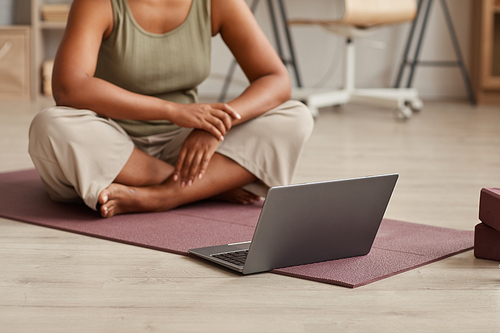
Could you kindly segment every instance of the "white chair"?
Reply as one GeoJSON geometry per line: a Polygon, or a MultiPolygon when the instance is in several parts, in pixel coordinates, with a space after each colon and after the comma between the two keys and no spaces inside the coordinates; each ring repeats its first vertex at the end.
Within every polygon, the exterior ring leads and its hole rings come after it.
{"type": "Polygon", "coordinates": [[[331,20],[299,19],[288,20],[288,24],[301,25],[318,25],[333,33],[345,36],[346,45],[345,46],[343,82],[344,86],[341,90],[321,92],[315,92],[307,89],[299,88],[294,90],[293,98],[305,101],[314,116],[318,116],[318,109],[324,107],[345,104],[349,102],[354,102],[379,106],[392,107],[398,111],[397,115],[405,119],[411,117],[413,111],[420,110],[423,106],[422,100],[419,98],[417,90],[412,88],[357,89],[355,85],[355,62],[356,52],[355,39],[369,35],[379,27],[386,25],[412,21],[416,15],[417,9],[416,0],[333,0],[339,9],[331,20]]]}

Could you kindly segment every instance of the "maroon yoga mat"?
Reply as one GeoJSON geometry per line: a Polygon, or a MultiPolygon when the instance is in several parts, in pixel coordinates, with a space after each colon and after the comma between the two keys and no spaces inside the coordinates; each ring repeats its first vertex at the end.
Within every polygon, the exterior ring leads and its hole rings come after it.
{"type": "MultiPolygon", "coordinates": [[[[188,255],[187,249],[251,240],[261,209],[261,204],[246,206],[219,202],[205,201],[178,208],[169,212],[119,215],[108,219],[103,219],[95,212],[83,205],[56,203],[49,199],[42,186],[40,178],[35,170],[0,174],[0,216],[11,219],[91,236],[184,255],[188,255]]],[[[353,288],[367,284],[472,249],[473,245],[473,231],[462,231],[384,219],[370,253],[364,256],[274,270],[274,273],[344,286],[353,288]]]]}

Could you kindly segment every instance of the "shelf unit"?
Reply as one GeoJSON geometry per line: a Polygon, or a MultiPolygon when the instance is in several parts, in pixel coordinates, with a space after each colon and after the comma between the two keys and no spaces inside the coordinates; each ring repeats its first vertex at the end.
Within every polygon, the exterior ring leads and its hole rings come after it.
{"type": "MultiPolygon", "coordinates": [[[[66,26],[66,22],[54,22],[44,21],[42,18],[42,12],[41,8],[45,4],[45,0],[31,0],[31,4],[32,50],[32,82],[31,84],[32,98],[36,100],[42,98],[42,66],[44,61],[48,59],[46,54],[47,50],[47,36],[51,31],[56,32],[56,31],[62,33],[66,26]]],[[[64,1],[62,0],[58,3],[69,3],[72,1],[64,1]]],[[[54,3],[54,1],[50,1],[50,3],[54,3]]]]}
{"type": "Polygon", "coordinates": [[[9,26],[0,26],[0,100],[29,100],[31,89],[30,84],[31,80],[30,63],[30,27],[21,25],[13,25],[9,26]]]}
{"type": "Polygon", "coordinates": [[[472,26],[471,71],[471,79],[474,92],[478,103],[483,104],[495,104],[500,103],[500,0],[474,0],[472,3],[472,26]]]}

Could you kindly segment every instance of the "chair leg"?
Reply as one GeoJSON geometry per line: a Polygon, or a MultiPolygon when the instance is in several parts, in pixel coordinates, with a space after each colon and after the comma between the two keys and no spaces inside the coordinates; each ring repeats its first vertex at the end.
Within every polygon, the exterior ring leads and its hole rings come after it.
{"type": "Polygon", "coordinates": [[[344,71],[345,69],[344,76],[344,89],[350,92],[354,91],[355,87],[355,80],[356,70],[355,66],[356,52],[356,47],[352,38],[348,37],[346,40],[344,62],[345,60],[344,71]]]}
{"type": "Polygon", "coordinates": [[[476,101],[471,85],[468,73],[465,67],[462,54],[460,48],[451,17],[449,11],[448,6],[445,0],[441,0],[441,2],[444,14],[449,30],[450,34],[453,44],[458,62],[463,78],[468,95],[471,104],[476,106],[476,101]]]}
{"type": "Polygon", "coordinates": [[[420,36],[419,36],[413,60],[410,65],[410,72],[407,83],[407,88],[411,87],[415,71],[418,61],[420,54],[421,48],[423,41],[425,33],[430,12],[432,6],[433,0],[428,0],[428,3],[425,12],[421,29],[420,36]]]}
{"type": "Polygon", "coordinates": [[[382,88],[380,89],[357,89],[352,93],[351,98],[354,103],[358,103],[392,108],[396,110],[399,118],[407,119],[411,117],[414,111],[420,111],[423,107],[423,101],[419,98],[417,90],[413,88],[382,88]]]}
{"type": "Polygon", "coordinates": [[[351,38],[347,37],[346,40],[344,52],[344,65],[343,80],[344,88],[340,90],[322,92],[318,93],[310,93],[303,99],[311,111],[312,114],[315,118],[319,113],[318,109],[324,107],[342,105],[348,103],[351,98],[351,94],[355,88],[355,57],[356,55],[354,42],[351,38]]]}
{"type": "Polygon", "coordinates": [[[415,35],[416,29],[417,24],[422,11],[421,10],[424,0],[419,0],[417,10],[416,16],[412,22],[405,49],[403,56],[403,59],[401,63],[394,88],[399,88],[401,84],[402,79],[405,67],[409,64],[409,58],[408,58],[411,46],[413,42],[413,39],[415,35]]]}
{"type": "Polygon", "coordinates": [[[456,66],[460,69],[468,96],[471,104],[476,106],[476,100],[471,85],[469,76],[465,66],[454,27],[446,0],[440,0],[440,2],[451,39],[457,59],[457,62],[443,61],[420,61],[419,58],[421,48],[428,20],[433,2],[433,0],[419,0],[417,15],[411,27],[401,65],[398,74],[395,85],[396,88],[400,87],[401,82],[404,70],[406,66],[410,66],[410,71],[406,87],[410,88],[412,85],[416,68],[417,65],[424,66],[456,66]],[[419,34],[418,40],[412,61],[410,61],[408,57],[410,48],[415,34],[416,27],[422,13],[424,15],[419,34]],[[428,2],[424,11],[424,1],[428,2]]]}
{"type": "Polygon", "coordinates": [[[414,110],[420,110],[423,106],[423,101],[419,98],[417,90],[412,88],[402,88],[360,89],[355,89],[355,69],[356,47],[354,40],[349,37],[346,40],[344,55],[344,70],[343,77],[344,89],[318,93],[311,93],[304,99],[312,112],[313,116],[317,116],[319,108],[330,106],[341,105],[352,102],[368,105],[373,105],[392,108],[398,111],[398,118],[407,119],[411,117],[414,110]]]}

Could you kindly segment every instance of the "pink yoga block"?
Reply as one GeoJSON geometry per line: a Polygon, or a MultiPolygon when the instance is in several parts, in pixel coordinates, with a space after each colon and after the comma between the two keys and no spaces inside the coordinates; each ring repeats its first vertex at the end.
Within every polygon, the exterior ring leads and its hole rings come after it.
{"type": "Polygon", "coordinates": [[[474,247],[474,254],[476,258],[500,261],[500,232],[494,229],[483,223],[481,223],[475,226],[474,247]]]}
{"type": "Polygon", "coordinates": [[[483,188],[480,195],[479,212],[479,218],[482,222],[490,227],[500,231],[500,188],[483,188]]]}

